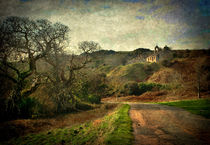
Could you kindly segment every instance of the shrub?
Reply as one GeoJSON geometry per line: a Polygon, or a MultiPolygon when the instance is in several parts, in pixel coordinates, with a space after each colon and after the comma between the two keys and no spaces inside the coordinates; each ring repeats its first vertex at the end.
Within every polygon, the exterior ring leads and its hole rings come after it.
{"type": "Polygon", "coordinates": [[[154,85],[152,83],[148,84],[144,83],[139,83],[139,88],[140,94],[143,94],[144,92],[151,91],[153,89],[154,85]]]}
{"type": "Polygon", "coordinates": [[[130,82],[124,85],[124,93],[127,95],[139,95],[139,90],[138,83],[134,82],[130,82]]]}
{"type": "Polygon", "coordinates": [[[170,87],[169,86],[156,83],[142,83],[130,82],[124,85],[124,89],[120,91],[121,94],[126,95],[140,95],[148,91],[152,91],[166,89],[170,89],[170,87]]]}
{"type": "Polygon", "coordinates": [[[165,85],[163,85],[155,83],[139,83],[139,87],[138,85],[139,89],[139,95],[140,95],[148,91],[156,90],[167,89],[169,88],[165,85]]]}
{"type": "Polygon", "coordinates": [[[155,89],[157,90],[162,89],[166,88],[165,87],[164,85],[153,83],[139,83],[139,84],[135,82],[130,82],[126,84],[125,83],[124,90],[121,92],[124,93],[126,95],[140,95],[148,91],[151,91],[155,89]]]}
{"type": "Polygon", "coordinates": [[[96,95],[89,94],[88,97],[88,102],[92,103],[93,104],[99,104],[101,101],[101,97],[96,95]]]}
{"type": "Polygon", "coordinates": [[[29,97],[24,97],[26,98],[22,98],[14,105],[11,99],[6,98],[8,99],[1,98],[0,101],[1,108],[0,111],[0,116],[1,120],[0,121],[4,121],[9,120],[20,118],[34,118],[42,114],[42,112],[41,112],[43,107],[37,99],[29,97]]]}
{"type": "Polygon", "coordinates": [[[37,116],[40,112],[41,106],[42,105],[38,102],[39,101],[34,98],[26,97],[28,98],[22,98],[18,105],[19,105],[20,117],[23,118],[31,118],[33,116],[37,116]]]}
{"type": "Polygon", "coordinates": [[[162,66],[167,67],[169,67],[173,64],[170,62],[170,60],[165,59],[160,62],[162,66]]]}
{"type": "Polygon", "coordinates": [[[87,110],[92,109],[92,106],[89,104],[85,102],[79,101],[77,101],[76,104],[76,108],[80,110],[87,110]]]}

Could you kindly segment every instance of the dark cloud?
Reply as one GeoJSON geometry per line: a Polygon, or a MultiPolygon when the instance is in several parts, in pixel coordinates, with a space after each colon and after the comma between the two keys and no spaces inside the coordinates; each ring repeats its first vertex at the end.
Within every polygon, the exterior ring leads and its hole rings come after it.
{"type": "Polygon", "coordinates": [[[103,38],[108,38],[114,41],[109,44],[105,44],[110,41],[103,41],[104,45],[116,47],[120,49],[122,45],[126,48],[128,46],[132,48],[139,47],[150,47],[156,43],[163,44],[174,44],[183,43],[187,44],[191,39],[193,42],[196,38],[195,44],[199,39],[200,43],[204,42],[206,47],[209,43],[207,39],[207,35],[210,35],[210,0],[168,0],[167,2],[164,0],[6,0],[0,0],[0,16],[2,17],[14,15],[17,16],[26,16],[34,18],[46,18],[54,22],[59,21],[69,26],[72,30],[72,43],[76,44],[78,41],[85,40],[100,40],[103,38]],[[123,37],[122,31],[125,31],[126,37],[123,37]],[[189,39],[183,42],[179,42],[183,39],[189,39]],[[135,33],[139,33],[137,35],[129,35],[135,33]],[[144,46],[137,46],[141,44],[144,46]]]}
{"type": "Polygon", "coordinates": [[[143,3],[151,3],[155,1],[156,0],[123,0],[121,1],[125,2],[138,3],[138,2],[143,3]]]}
{"type": "Polygon", "coordinates": [[[84,0],[84,3],[87,4],[88,4],[90,0],[84,0]]]}
{"type": "Polygon", "coordinates": [[[146,18],[143,16],[136,16],[136,19],[143,20],[146,18]]]}
{"type": "Polygon", "coordinates": [[[65,1],[66,0],[60,0],[60,4],[63,4],[65,1]]]}
{"type": "Polygon", "coordinates": [[[210,29],[210,17],[209,13],[210,9],[210,1],[208,0],[199,0],[201,1],[195,0],[172,0],[170,4],[171,5],[172,5],[176,8],[171,10],[169,8],[167,13],[162,15],[156,15],[156,17],[165,20],[167,23],[172,24],[176,24],[180,23],[184,25],[189,25],[190,27],[183,32],[174,39],[175,40],[181,39],[185,37],[192,37],[206,35],[206,33],[209,33],[210,34],[208,30],[210,29]]]}
{"type": "Polygon", "coordinates": [[[32,0],[19,0],[22,2],[27,2],[32,0]]]}
{"type": "Polygon", "coordinates": [[[202,16],[210,16],[210,0],[200,0],[200,9],[202,16]]]}
{"type": "Polygon", "coordinates": [[[105,9],[107,9],[112,8],[108,5],[104,5],[103,8],[105,9]]]}
{"type": "Polygon", "coordinates": [[[148,14],[151,14],[160,8],[164,6],[160,5],[153,5],[153,6],[139,9],[138,11],[141,12],[148,14]]]}
{"type": "Polygon", "coordinates": [[[124,2],[129,2],[136,3],[141,1],[146,2],[148,0],[121,0],[124,2]]]}

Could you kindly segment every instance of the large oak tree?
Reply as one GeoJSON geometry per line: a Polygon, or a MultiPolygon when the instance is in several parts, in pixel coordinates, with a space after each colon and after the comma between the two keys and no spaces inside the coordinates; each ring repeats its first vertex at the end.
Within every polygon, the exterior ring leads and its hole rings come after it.
{"type": "MultiPolygon", "coordinates": [[[[28,18],[20,17],[8,17],[0,22],[0,75],[1,79],[6,79],[5,83],[8,82],[12,83],[10,91],[11,92],[5,100],[7,100],[5,110],[7,110],[11,116],[19,116],[20,112],[21,112],[19,104],[23,98],[27,97],[37,89],[40,84],[41,77],[36,71],[36,62],[40,59],[46,57],[55,47],[55,42],[58,43],[65,39],[70,29],[67,26],[57,23],[54,24],[47,20],[32,20],[28,18]],[[26,83],[28,78],[30,78],[30,83],[26,83]]],[[[1,89],[4,83],[1,83],[1,89]]]]}

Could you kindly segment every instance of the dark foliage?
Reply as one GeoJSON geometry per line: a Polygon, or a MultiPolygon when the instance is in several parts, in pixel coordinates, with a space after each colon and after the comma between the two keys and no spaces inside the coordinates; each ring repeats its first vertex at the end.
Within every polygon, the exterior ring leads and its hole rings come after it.
{"type": "Polygon", "coordinates": [[[158,90],[163,89],[164,89],[168,88],[164,85],[153,83],[141,83],[131,82],[126,84],[125,83],[124,90],[120,93],[123,93],[125,95],[140,95],[148,91],[158,90]]]}
{"type": "Polygon", "coordinates": [[[124,93],[127,95],[139,95],[140,93],[139,86],[138,88],[138,83],[134,82],[131,82],[124,85],[124,93]]]}
{"type": "Polygon", "coordinates": [[[167,67],[173,66],[171,65],[174,64],[170,62],[172,61],[165,59],[160,62],[162,66],[167,67]]]}

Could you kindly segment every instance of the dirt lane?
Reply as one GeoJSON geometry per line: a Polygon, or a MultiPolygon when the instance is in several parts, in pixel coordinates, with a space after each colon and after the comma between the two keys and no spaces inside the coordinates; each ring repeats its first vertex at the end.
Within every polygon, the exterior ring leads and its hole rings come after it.
{"type": "Polygon", "coordinates": [[[134,144],[139,145],[150,145],[148,144],[161,145],[201,145],[210,144],[210,119],[206,119],[200,116],[192,114],[182,109],[162,105],[154,104],[131,104],[130,115],[133,122],[135,140],[134,144]]]}

